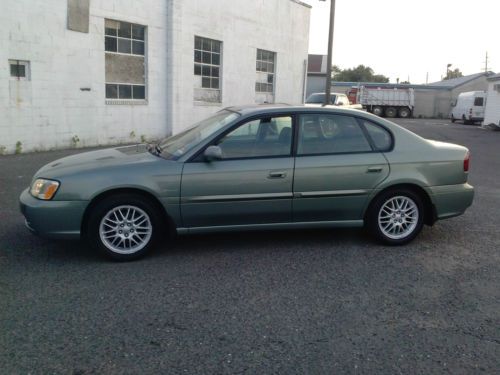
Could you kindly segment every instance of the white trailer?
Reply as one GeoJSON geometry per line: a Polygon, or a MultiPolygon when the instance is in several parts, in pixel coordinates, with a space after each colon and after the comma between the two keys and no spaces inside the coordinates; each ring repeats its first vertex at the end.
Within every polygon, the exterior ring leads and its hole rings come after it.
{"type": "Polygon", "coordinates": [[[411,117],[413,112],[415,100],[414,89],[412,88],[395,88],[391,89],[381,88],[371,88],[362,86],[358,93],[358,101],[367,111],[379,116],[392,118],[396,117],[407,118],[411,117]]]}

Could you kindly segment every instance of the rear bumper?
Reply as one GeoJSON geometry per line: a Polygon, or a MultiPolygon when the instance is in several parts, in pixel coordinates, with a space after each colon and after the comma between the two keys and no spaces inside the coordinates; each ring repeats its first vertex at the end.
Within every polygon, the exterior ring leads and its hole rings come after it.
{"type": "Polygon", "coordinates": [[[79,239],[82,220],[84,212],[88,202],[84,201],[45,201],[36,199],[30,195],[27,188],[21,195],[19,199],[20,209],[25,218],[25,224],[29,230],[43,237],[62,239],[79,239]]]}
{"type": "Polygon", "coordinates": [[[474,188],[466,182],[465,184],[455,185],[438,186],[430,187],[429,192],[434,205],[437,219],[439,220],[457,216],[463,214],[467,208],[471,206],[474,196],[474,188]]]}

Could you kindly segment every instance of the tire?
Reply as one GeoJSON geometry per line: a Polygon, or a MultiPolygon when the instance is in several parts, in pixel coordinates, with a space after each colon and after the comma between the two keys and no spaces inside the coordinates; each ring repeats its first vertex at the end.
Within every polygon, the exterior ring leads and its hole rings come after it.
{"type": "Polygon", "coordinates": [[[465,115],[462,116],[463,124],[466,125],[470,125],[471,123],[470,121],[466,119],[465,115]]]}
{"type": "Polygon", "coordinates": [[[456,122],[456,120],[452,114],[451,116],[451,122],[454,123],[456,122]]]}
{"type": "Polygon", "coordinates": [[[387,107],[385,110],[385,116],[388,118],[395,118],[397,116],[397,112],[396,108],[392,107],[387,107]]]}
{"type": "Polygon", "coordinates": [[[376,107],[373,107],[372,113],[375,115],[382,117],[384,112],[382,107],[378,106],[374,106],[376,107]]]}
{"type": "Polygon", "coordinates": [[[401,107],[398,112],[398,116],[401,118],[409,118],[411,115],[411,110],[409,108],[401,107]]]}
{"type": "Polygon", "coordinates": [[[397,246],[406,244],[412,241],[421,231],[424,223],[425,210],[423,201],[420,195],[409,189],[393,189],[382,193],[374,199],[367,213],[365,224],[375,238],[386,245],[397,246]],[[398,203],[403,204],[404,209],[398,208],[398,203]]]}
{"type": "Polygon", "coordinates": [[[102,254],[111,259],[121,261],[128,261],[138,259],[152,250],[160,236],[162,219],[162,215],[156,204],[139,195],[126,193],[111,196],[97,203],[90,212],[87,229],[87,238],[92,246],[102,254]]]}

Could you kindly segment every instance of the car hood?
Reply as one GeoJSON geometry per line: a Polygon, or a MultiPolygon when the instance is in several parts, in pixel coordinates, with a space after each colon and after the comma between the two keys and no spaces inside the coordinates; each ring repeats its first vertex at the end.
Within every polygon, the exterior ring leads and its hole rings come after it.
{"type": "Polygon", "coordinates": [[[140,145],[128,146],[113,148],[81,153],[59,159],[47,164],[38,171],[35,176],[45,178],[56,178],[60,176],[71,174],[76,174],[86,172],[90,170],[102,169],[124,165],[143,163],[150,163],[159,160],[163,160],[147,151],[146,145],[140,145]]]}

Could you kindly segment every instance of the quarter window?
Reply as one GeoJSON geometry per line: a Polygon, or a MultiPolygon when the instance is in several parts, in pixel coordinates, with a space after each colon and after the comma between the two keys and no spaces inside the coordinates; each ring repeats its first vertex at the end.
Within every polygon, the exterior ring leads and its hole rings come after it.
{"type": "Polygon", "coordinates": [[[363,120],[362,122],[370,137],[374,145],[378,151],[389,151],[392,147],[392,137],[390,133],[385,129],[380,126],[373,123],[369,121],[363,120]]]}
{"type": "Polygon", "coordinates": [[[314,115],[302,115],[299,119],[299,132],[298,155],[312,155],[327,154],[348,153],[371,152],[372,149],[360,126],[355,118],[348,116],[312,114],[314,115]]]}
{"type": "Polygon", "coordinates": [[[266,157],[287,156],[291,155],[292,137],[292,118],[288,116],[286,117],[262,118],[245,123],[225,136],[219,141],[218,145],[222,150],[224,159],[247,158],[259,158],[266,157]]]}

